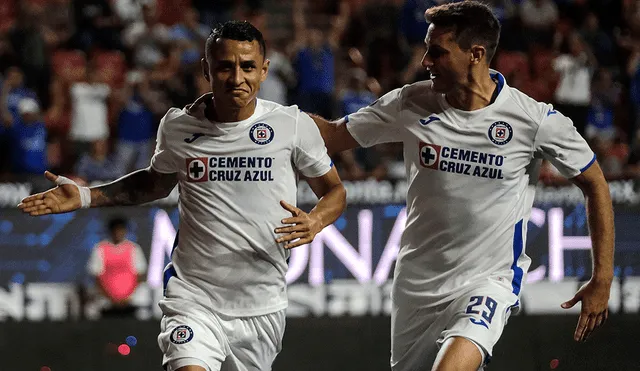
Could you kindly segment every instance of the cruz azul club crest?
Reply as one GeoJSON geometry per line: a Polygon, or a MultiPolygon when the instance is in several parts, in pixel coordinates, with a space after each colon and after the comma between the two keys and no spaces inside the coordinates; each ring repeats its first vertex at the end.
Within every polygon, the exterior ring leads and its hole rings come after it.
{"type": "Polygon", "coordinates": [[[274,131],[272,127],[265,123],[257,123],[251,127],[249,134],[251,140],[255,143],[261,145],[265,145],[269,143],[273,140],[274,136],[274,131]]]}
{"type": "Polygon", "coordinates": [[[493,123],[490,127],[488,131],[488,137],[494,144],[499,145],[504,145],[508,143],[512,139],[513,135],[513,130],[511,126],[507,123],[502,121],[498,121],[493,123]]]}

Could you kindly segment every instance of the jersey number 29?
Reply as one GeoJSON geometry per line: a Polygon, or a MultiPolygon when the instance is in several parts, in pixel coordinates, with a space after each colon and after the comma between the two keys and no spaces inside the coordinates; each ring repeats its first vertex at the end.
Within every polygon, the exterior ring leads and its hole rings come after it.
{"type": "Polygon", "coordinates": [[[495,311],[497,307],[497,302],[489,296],[472,296],[470,299],[470,303],[467,308],[466,311],[467,314],[472,314],[476,315],[481,314],[481,317],[488,322],[486,323],[481,320],[470,319],[472,323],[476,324],[481,325],[488,328],[487,323],[490,324],[495,314],[495,311]],[[475,308],[483,304],[487,310],[475,310],[475,308]]]}

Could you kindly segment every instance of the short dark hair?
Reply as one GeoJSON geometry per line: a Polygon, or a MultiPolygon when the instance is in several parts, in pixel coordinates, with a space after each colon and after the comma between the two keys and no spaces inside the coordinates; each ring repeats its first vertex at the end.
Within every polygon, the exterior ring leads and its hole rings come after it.
{"type": "Polygon", "coordinates": [[[501,28],[500,23],[489,6],[477,1],[464,1],[462,2],[450,3],[430,8],[426,11],[425,15],[427,22],[432,23],[437,26],[448,28],[449,27],[453,28],[457,44],[464,50],[468,50],[475,44],[481,45],[485,47],[487,51],[487,63],[490,63],[496,51],[499,41],[501,28]]]}
{"type": "Polygon", "coordinates": [[[108,228],[109,232],[113,232],[116,228],[126,228],[128,223],[126,219],[123,217],[118,216],[111,218],[108,222],[108,228]]]}
{"type": "Polygon", "coordinates": [[[259,43],[261,53],[264,57],[266,54],[266,44],[262,33],[248,21],[229,21],[217,25],[212,29],[210,34],[205,43],[205,55],[208,57],[213,50],[216,41],[221,38],[239,41],[247,41],[251,42],[255,40],[259,43]]]}

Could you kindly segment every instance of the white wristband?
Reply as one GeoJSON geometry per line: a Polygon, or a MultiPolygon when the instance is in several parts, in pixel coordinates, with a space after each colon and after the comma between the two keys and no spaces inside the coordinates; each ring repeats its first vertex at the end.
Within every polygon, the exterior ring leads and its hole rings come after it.
{"type": "Polygon", "coordinates": [[[72,180],[66,177],[62,176],[58,176],[55,182],[57,186],[69,184],[74,185],[78,188],[80,195],[81,204],[81,208],[89,208],[91,204],[91,191],[89,187],[80,186],[72,180]]]}

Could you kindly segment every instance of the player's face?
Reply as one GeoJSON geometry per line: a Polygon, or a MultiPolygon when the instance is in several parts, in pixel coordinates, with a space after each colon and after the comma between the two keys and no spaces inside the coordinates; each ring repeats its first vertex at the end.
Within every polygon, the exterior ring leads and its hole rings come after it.
{"type": "Polygon", "coordinates": [[[269,61],[262,55],[258,41],[240,41],[225,39],[218,39],[208,58],[202,60],[203,70],[205,77],[210,84],[217,107],[225,107],[233,109],[238,109],[246,106],[255,99],[261,84],[267,76],[269,61]]]}
{"type": "Polygon", "coordinates": [[[432,23],[428,29],[425,41],[425,45],[426,51],[421,64],[431,73],[431,79],[433,83],[434,90],[440,93],[447,93],[465,82],[469,69],[471,52],[462,50],[457,43],[455,39],[455,32],[450,28],[439,28],[432,23]]]}

